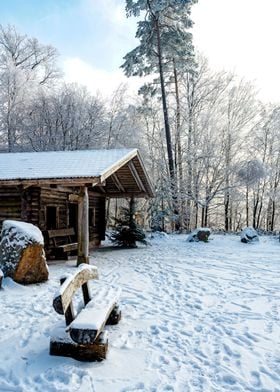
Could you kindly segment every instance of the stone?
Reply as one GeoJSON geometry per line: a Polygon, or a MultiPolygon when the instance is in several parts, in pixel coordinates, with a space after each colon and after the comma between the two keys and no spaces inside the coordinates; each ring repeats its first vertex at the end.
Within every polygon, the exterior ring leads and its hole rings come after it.
{"type": "Polygon", "coordinates": [[[246,227],[242,230],[241,235],[241,242],[246,243],[250,243],[257,242],[259,241],[259,237],[255,229],[251,227],[246,227]]]}
{"type": "Polygon", "coordinates": [[[209,228],[197,228],[188,236],[187,241],[190,242],[200,242],[198,241],[208,242],[211,231],[209,228]]]}
{"type": "Polygon", "coordinates": [[[11,277],[15,282],[23,284],[39,283],[48,280],[48,268],[46,262],[43,237],[41,231],[35,226],[28,223],[17,221],[8,220],[3,222],[2,232],[0,238],[0,267],[3,271],[4,277],[11,277]]]}

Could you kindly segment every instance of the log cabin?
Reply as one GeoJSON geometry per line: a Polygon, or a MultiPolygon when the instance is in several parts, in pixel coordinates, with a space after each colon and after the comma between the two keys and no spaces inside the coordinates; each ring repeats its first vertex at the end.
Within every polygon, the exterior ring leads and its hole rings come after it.
{"type": "Polygon", "coordinates": [[[77,236],[78,264],[88,261],[89,246],[98,246],[105,237],[106,221],[105,217],[106,201],[111,198],[123,198],[127,197],[144,198],[153,197],[153,189],[138,149],[104,149],[102,150],[60,151],[13,153],[0,153],[0,226],[5,219],[20,220],[34,224],[45,233],[51,230],[73,228],[77,236]]]}

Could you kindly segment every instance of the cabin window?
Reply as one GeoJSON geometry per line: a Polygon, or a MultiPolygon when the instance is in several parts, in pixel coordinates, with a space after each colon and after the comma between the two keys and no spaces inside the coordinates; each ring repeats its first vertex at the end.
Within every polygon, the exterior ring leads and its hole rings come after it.
{"type": "Polygon", "coordinates": [[[78,205],[73,203],[70,203],[68,207],[69,221],[69,227],[75,228],[74,229],[77,234],[78,222],[78,205]]]}
{"type": "Polygon", "coordinates": [[[96,223],[96,209],[94,208],[89,208],[89,216],[88,214],[89,220],[89,226],[94,227],[95,227],[96,223]]]}
{"type": "Polygon", "coordinates": [[[48,230],[53,229],[57,229],[58,227],[58,208],[55,206],[47,206],[46,209],[46,229],[48,230]]]}

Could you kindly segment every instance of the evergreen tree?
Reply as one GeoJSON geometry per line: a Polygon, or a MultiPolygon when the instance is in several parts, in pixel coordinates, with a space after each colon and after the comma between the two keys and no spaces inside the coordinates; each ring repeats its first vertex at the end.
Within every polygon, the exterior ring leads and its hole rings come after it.
{"type": "Polygon", "coordinates": [[[184,63],[186,67],[189,65],[185,58],[193,59],[193,48],[191,42],[192,36],[188,31],[192,24],[190,17],[190,12],[191,6],[198,0],[126,0],[126,6],[127,16],[139,16],[142,11],[146,14],[144,20],[138,22],[138,28],[135,36],[139,38],[140,44],[125,56],[125,61],[122,67],[127,76],[132,76],[159,75],[164,122],[169,171],[174,202],[174,213],[176,209],[175,180],[175,169],[170,126],[168,111],[166,92],[166,83],[170,77],[170,70],[173,70],[173,75],[176,82],[178,67],[184,63]]]}
{"type": "Polygon", "coordinates": [[[129,208],[122,207],[122,215],[121,219],[116,219],[116,226],[113,232],[110,237],[111,241],[118,246],[129,248],[137,248],[136,242],[140,242],[146,245],[147,244],[146,239],[145,241],[146,236],[144,232],[140,226],[135,222],[135,201],[133,197],[132,197],[129,204],[129,208]]]}

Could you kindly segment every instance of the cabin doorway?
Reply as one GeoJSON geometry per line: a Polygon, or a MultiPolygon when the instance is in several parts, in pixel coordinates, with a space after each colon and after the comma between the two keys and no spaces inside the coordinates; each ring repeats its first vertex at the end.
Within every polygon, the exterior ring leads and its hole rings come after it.
{"type": "Polygon", "coordinates": [[[57,207],[53,206],[47,206],[46,209],[46,229],[49,230],[56,229],[58,228],[57,215],[57,207]]]}
{"type": "Polygon", "coordinates": [[[78,204],[70,203],[68,206],[69,225],[70,228],[74,228],[76,236],[78,232],[78,204]]]}

